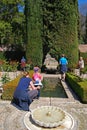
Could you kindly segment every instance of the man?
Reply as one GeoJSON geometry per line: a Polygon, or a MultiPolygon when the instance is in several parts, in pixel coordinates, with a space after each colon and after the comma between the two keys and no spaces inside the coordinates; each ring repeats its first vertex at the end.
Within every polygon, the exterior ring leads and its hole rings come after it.
{"type": "Polygon", "coordinates": [[[67,59],[66,59],[64,54],[62,54],[62,56],[59,61],[61,74],[61,80],[65,81],[65,78],[67,70],[67,66],[68,62],[67,59]]]}

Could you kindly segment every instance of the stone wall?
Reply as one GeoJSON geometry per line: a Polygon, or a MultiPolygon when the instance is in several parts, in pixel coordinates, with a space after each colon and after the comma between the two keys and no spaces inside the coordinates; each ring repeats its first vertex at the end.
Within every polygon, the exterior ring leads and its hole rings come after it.
{"type": "Polygon", "coordinates": [[[45,59],[44,64],[45,65],[47,69],[57,69],[58,63],[58,61],[54,58],[52,58],[50,54],[47,54],[45,59]]]}
{"type": "Polygon", "coordinates": [[[2,80],[1,82],[2,76],[4,76],[6,73],[7,77],[9,77],[10,81],[14,79],[19,75],[21,74],[21,71],[16,71],[18,72],[0,72],[0,86],[2,86],[2,80]]]}

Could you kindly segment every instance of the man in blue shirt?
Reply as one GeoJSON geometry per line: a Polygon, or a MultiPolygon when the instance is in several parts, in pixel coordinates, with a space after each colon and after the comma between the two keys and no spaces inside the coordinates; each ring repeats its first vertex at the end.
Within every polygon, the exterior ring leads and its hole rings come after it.
{"type": "Polygon", "coordinates": [[[62,56],[59,61],[61,74],[61,80],[65,81],[65,78],[67,70],[67,66],[68,62],[67,59],[66,59],[64,54],[62,54],[62,56]]]}

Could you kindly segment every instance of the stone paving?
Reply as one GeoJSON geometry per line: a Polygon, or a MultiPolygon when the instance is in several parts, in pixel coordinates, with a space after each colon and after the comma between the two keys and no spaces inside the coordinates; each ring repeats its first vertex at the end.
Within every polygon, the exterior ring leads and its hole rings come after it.
{"type": "MultiPolygon", "coordinates": [[[[32,104],[30,105],[30,109],[33,109],[39,106],[43,106],[43,105],[45,106],[50,105],[57,106],[70,114],[71,114],[75,121],[75,130],[87,130],[87,104],[83,104],[79,102],[79,100],[76,96],[67,85],[65,82],[62,82],[63,85],[66,92],[68,96],[68,98],[42,98],[41,96],[39,100],[34,100],[32,104]]],[[[25,127],[24,122],[24,116],[29,112],[25,111],[21,110],[21,109],[14,105],[12,105],[10,101],[4,101],[0,100],[0,130],[29,130],[25,127]]],[[[48,75],[43,75],[46,76],[48,75]]],[[[49,75],[52,76],[54,75],[49,75]]],[[[53,130],[52,128],[51,130],[53,130]]]]}

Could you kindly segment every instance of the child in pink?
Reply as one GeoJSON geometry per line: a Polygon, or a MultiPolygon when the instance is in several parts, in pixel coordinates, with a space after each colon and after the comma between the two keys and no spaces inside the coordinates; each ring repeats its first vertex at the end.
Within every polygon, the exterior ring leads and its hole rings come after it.
{"type": "MultiPolygon", "coordinates": [[[[39,67],[34,67],[34,73],[32,77],[32,78],[34,82],[34,86],[38,87],[37,86],[43,87],[43,85],[41,81],[43,80],[43,78],[39,71],[40,70],[39,67]]],[[[38,90],[38,93],[37,98],[41,97],[40,96],[40,90],[38,90]]]]}
{"type": "Polygon", "coordinates": [[[39,67],[34,67],[34,73],[32,78],[34,82],[34,85],[37,86],[43,86],[41,82],[43,79],[43,78],[39,71],[39,67]]]}

